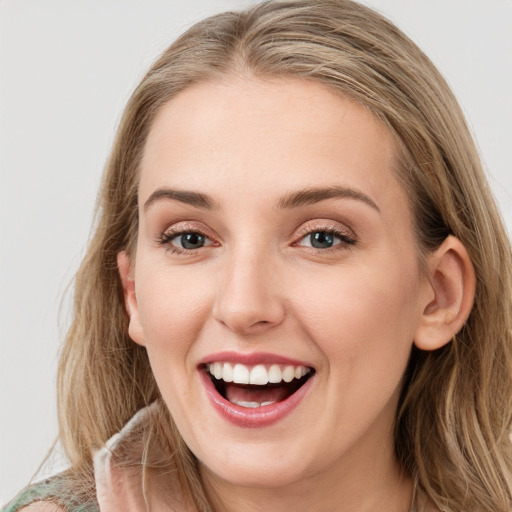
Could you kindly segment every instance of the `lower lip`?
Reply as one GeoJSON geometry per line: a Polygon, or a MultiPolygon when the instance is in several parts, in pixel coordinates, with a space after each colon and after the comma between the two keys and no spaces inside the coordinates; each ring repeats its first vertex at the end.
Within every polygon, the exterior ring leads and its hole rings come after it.
{"type": "Polygon", "coordinates": [[[236,405],[225,399],[219,394],[210,378],[204,370],[199,370],[201,380],[206,390],[208,397],[214,408],[222,417],[234,425],[239,427],[248,428],[257,428],[270,426],[280,421],[294,410],[301,402],[311,387],[315,376],[310,377],[299,389],[283,401],[256,408],[247,408],[236,405]]]}

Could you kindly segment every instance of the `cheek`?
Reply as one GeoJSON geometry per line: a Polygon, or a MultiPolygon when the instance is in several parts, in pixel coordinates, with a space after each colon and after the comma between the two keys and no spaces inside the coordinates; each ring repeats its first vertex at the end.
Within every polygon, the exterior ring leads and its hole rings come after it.
{"type": "MultiPolygon", "coordinates": [[[[405,267],[388,267],[384,265],[378,273],[375,266],[367,268],[363,266],[337,269],[334,275],[319,277],[309,281],[307,289],[297,290],[296,296],[305,298],[295,306],[301,310],[296,314],[303,320],[303,326],[325,356],[329,372],[346,382],[362,381],[371,375],[373,379],[389,380],[391,387],[400,380],[408,360],[419,318],[418,296],[419,290],[416,270],[405,267]]],[[[361,382],[363,393],[368,383],[361,382]]]]}
{"type": "Polygon", "coordinates": [[[145,344],[150,358],[156,365],[178,361],[183,365],[194,341],[198,336],[203,323],[208,314],[211,299],[206,283],[199,279],[195,280],[187,273],[174,269],[166,272],[160,269],[154,272],[149,271],[140,273],[139,282],[143,284],[137,291],[137,299],[141,327],[144,333],[145,344]]]}
{"type": "Polygon", "coordinates": [[[350,273],[340,279],[330,294],[321,293],[319,288],[309,306],[307,324],[309,336],[323,353],[326,364],[324,371],[326,386],[324,394],[325,403],[338,404],[332,409],[331,420],[333,429],[343,428],[340,438],[363,435],[365,425],[393,425],[403,375],[409,358],[415,331],[414,311],[415,291],[408,280],[399,274],[393,279],[386,273],[378,274],[351,269],[350,273]]]}
{"type": "MultiPolygon", "coordinates": [[[[209,298],[205,292],[205,287],[194,285],[194,280],[184,278],[179,271],[168,272],[161,269],[157,271],[140,273],[139,282],[143,284],[137,291],[137,298],[140,322],[151,367],[161,394],[176,421],[189,416],[190,410],[189,404],[198,401],[190,384],[195,377],[196,368],[191,355],[203,323],[207,315],[209,298]]],[[[186,425],[180,424],[180,431],[186,433],[187,429],[186,425]]]]}

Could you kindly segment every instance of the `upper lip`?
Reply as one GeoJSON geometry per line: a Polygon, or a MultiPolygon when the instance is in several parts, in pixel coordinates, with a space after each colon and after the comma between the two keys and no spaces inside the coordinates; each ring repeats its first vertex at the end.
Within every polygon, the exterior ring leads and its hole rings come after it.
{"type": "Polygon", "coordinates": [[[239,363],[247,366],[251,366],[259,364],[275,364],[299,366],[314,368],[311,364],[306,362],[280,355],[264,352],[242,353],[231,351],[224,351],[211,354],[206,356],[199,361],[198,366],[202,366],[209,363],[218,362],[239,363]]]}

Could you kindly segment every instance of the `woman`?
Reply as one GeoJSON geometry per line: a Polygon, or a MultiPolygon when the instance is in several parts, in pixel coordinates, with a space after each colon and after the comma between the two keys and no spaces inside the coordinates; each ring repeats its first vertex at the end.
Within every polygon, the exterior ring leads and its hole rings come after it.
{"type": "Polygon", "coordinates": [[[75,315],[62,356],[59,374],[61,439],[71,462],[71,470],[27,491],[6,510],[47,510],[275,510],[509,510],[511,497],[509,428],[511,405],[510,247],[461,112],[446,83],[421,51],[390,23],[371,10],[348,0],[267,2],[247,11],[214,16],[191,28],[160,57],[137,88],[126,109],[105,174],[95,235],[76,279],[75,315]]]}

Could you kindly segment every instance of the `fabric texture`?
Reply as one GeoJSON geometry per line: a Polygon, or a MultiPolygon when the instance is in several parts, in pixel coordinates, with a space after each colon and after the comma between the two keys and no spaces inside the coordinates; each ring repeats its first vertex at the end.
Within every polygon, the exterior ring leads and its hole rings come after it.
{"type": "Polygon", "coordinates": [[[67,512],[99,512],[99,508],[97,503],[93,501],[78,503],[74,497],[67,492],[68,486],[64,474],[60,474],[29,486],[21,492],[10,502],[2,509],[2,512],[15,512],[32,503],[39,501],[46,501],[54,503],[60,506],[67,512]]]}
{"type": "Polygon", "coordinates": [[[82,487],[80,482],[74,482],[69,473],[65,472],[29,486],[4,507],[0,512],[15,512],[32,503],[39,501],[54,502],[68,512],[145,512],[149,509],[158,509],[158,504],[164,503],[178,512],[192,512],[196,510],[191,500],[184,497],[178,480],[176,471],[161,462],[170,460],[161,446],[154,438],[151,443],[147,442],[151,434],[152,414],[155,410],[157,404],[152,404],[138,411],[121,431],[113,436],[94,456],[94,485],[84,486],[91,491],[79,494],[77,490],[82,487]]]}
{"type": "Polygon", "coordinates": [[[1,512],[15,512],[32,503],[39,501],[47,501],[57,504],[67,512],[99,512],[101,503],[101,512],[115,511],[132,512],[146,510],[144,504],[140,471],[116,467],[121,458],[120,450],[124,445],[129,444],[132,451],[140,451],[135,440],[141,437],[140,433],[149,417],[149,407],[138,412],[119,433],[115,434],[94,457],[94,487],[92,495],[96,489],[96,496],[80,499],[76,497],[78,493],[73,491],[73,483],[65,472],[28,486],[3,508],[1,512]]]}

